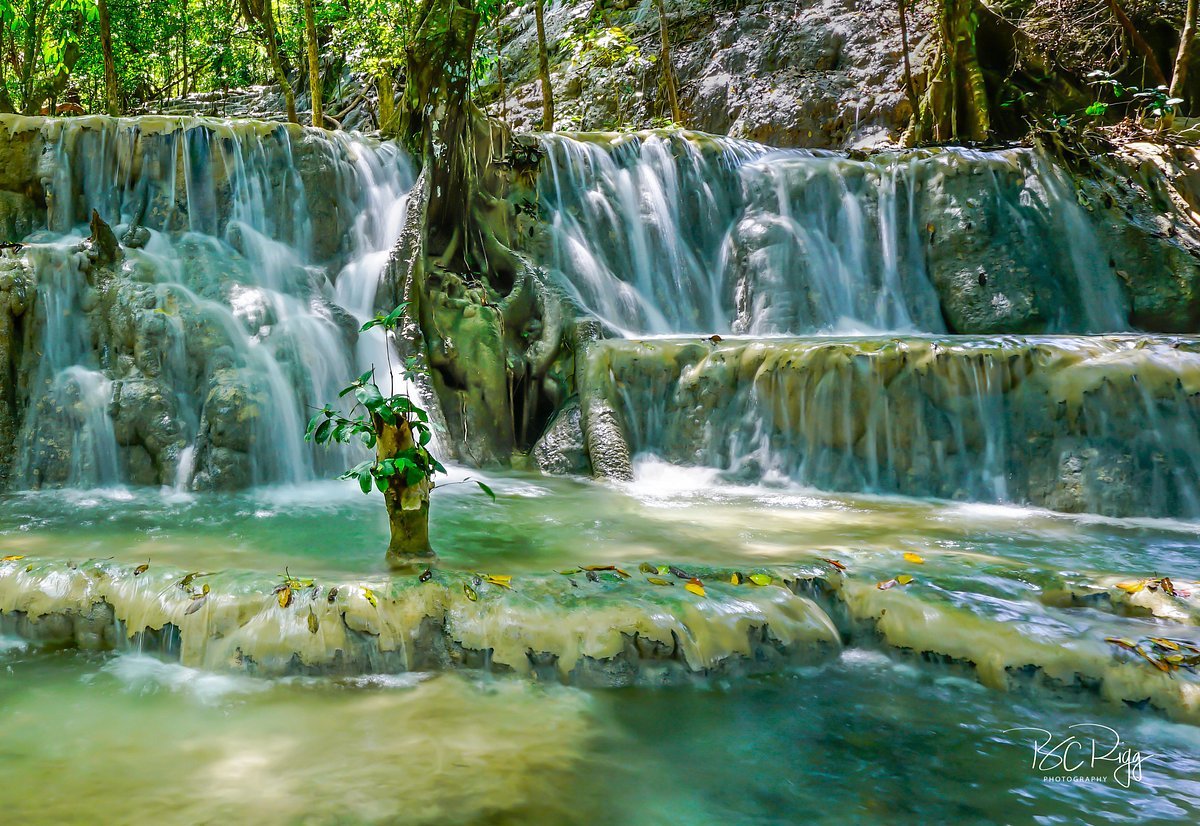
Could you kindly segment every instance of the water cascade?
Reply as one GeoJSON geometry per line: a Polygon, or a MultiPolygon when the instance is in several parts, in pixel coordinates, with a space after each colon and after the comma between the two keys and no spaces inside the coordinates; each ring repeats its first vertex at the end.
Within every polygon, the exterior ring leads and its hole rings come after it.
{"type": "Polygon", "coordinates": [[[359,324],[375,312],[375,293],[387,254],[399,231],[413,174],[405,157],[392,145],[378,145],[339,133],[326,134],[265,124],[231,124],[183,119],[120,121],[100,118],[63,122],[7,118],[8,152],[34,155],[22,209],[37,218],[44,203],[45,227],[27,235],[5,263],[10,281],[37,295],[19,318],[25,352],[10,356],[23,409],[9,485],[18,489],[65,485],[88,487],[133,483],[221,490],[262,483],[303,481],[337,467],[346,457],[311,451],[302,441],[310,406],[333,399],[348,376],[386,362],[381,335],[357,337],[359,324]],[[121,241],[110,250],[86,227],[93,210],[121,241]],[[17,355],[35,365],[24,371],[17,355]]]}
{"type": "Polygon", "coordinates": [[[716,467],[736,480],[788,479],[822,489],[1017,503],[1113,515],[1200,516],[1200,414],[1196,340],[1185,336],[1130,336],[1130,290],[1145,289],[1121,276],[1101,216],[1059,165],[1036,150],[925,150],[854,157],[798,150],[776,151],[739,141],[680,133],[547,138],[542,201],[549,225],[543,259],[584,313],[599,316],[612,339],[590,345],[580,380],[583,428],[597,474],[628,477],[624,455],[652,454],[676,463],[716,467]]]}

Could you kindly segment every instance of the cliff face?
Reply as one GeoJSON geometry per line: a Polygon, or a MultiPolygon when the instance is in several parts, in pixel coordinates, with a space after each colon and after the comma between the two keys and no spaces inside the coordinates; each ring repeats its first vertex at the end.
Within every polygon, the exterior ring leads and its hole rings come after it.
{"type": "MultiPolygon", "coordinates": [[[[904,91],[901,38],[894,4],[880,0],[764,0],[740,3],[729,1],[696,6],[666,2],[674,66],[679,79],[680,101],[688,128],[751,139],[772,145],[843,149],[897,140],[912,112],[904,91]]],[[[588,130],[649,126],[671,114],[659,89],[659,23],[650,1],[617,0],[600,5],[550,3],[545,14],[558,130],[588,130]],[[600,36],[590,41],[580,33],[589,28],[601,30],[600,36]]],[[[495,84],[483,91],[491,114],[504,113],[517,130],[538,128],[542,105],[536,75],[536,35],[532,15],[518,11],[505,20],[500,31],[507,34],[501,69],[509,73],[502,105],[495,84]]],[[[914,53],[924,53],[919,33],[912,33],[914,53]]],[[[917,56],[913,72],[923,71],[923,60],[917,56]]]]}

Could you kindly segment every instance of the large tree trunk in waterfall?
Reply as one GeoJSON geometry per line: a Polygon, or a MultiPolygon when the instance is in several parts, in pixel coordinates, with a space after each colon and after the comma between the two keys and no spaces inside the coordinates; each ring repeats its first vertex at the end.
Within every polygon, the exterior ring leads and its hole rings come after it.
{"type": "Polygon", "coordinates": [[[312,125],[317,128],[323,128],[322,103],[322,92],[319,57],[319,46],[315,18],[314,0],[304,0],[304,11],[309,69],[312,125]]]}
{"type": "Polygon", "coordinates": [[[987,91],[977,52],[975,35],[980,19],[975,13],[975,0],[939,0],[935,15],[938,34],[938,48],[933,71],[919,111],[917,135],[920,142],[940,142],[966,140],[981,142],[987,140],[991,128],[987,91]]]}
{"type": "Polygon", "coordinates": [[[446,452],[475,466],[508,466],[516,449],[526,450],[559,397],[557,378],[547,377],[561,348],[563,317],[546,293],[544,278],[515,247],[529,234],[531,217],[519,215],[514,202],[530,203],[540,148],[535,140],[514,138],[501,122],[489,119],[470,99],[470,68],[479,19],[472,0],[424,0],[411,46],[406,53],[407,81],[400,103],[395,132],[423,168],[409,201],[409,224],[399,240],[380,301],[408,301],[410,322],[404,331],[410,353],[426,364],[429,387],[438,397],[448,433],[446,452]]]}
{"type": "Polygon", "coordinates": [[[105,102],[107,114],[111,116],[117,116],[121,114],[120,97],[112,43],[111,22],[106,0],[97,0],[101,49],[103,58],[105,86],[105,102]]]}
{"type": "Polygon", "coordinates": [[[548,58],[548,49],[545,30],[543,0],[535,0],[534,6],[538,49],[538,71],[541,87],[543,107],[543,115],[541,127],[543,131],[552,131],[554,127],[554,114],[553,93],[551,85],[548,58]]]}
{"type": "Polygon", "coordinates": [[[677,80],[674,72],[671,58],[669,33],[664,0],[656,0],[656,6],[659,18],[660,40],[660,64],[662,75],[661,85],[665,90],[671,113],[672,121],[679,125],[683,125],[683,117],[678,101],[678,93],[677,80]]]}
{"type": "Polygon", "coordinates": [[[1197,17],[1200,0],[1188,0],[1186,10],[1184,23],[1176,55],[1170,87],[1170,97],[1185,99],[1185,84],[1196,38],[1197,17]]]}

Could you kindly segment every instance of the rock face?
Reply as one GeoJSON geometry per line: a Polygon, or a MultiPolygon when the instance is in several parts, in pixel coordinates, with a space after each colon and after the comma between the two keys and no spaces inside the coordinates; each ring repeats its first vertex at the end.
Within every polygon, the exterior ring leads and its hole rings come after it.
{"type": "Polygon", "coordinates": [[[149,117],[130,122],[96,118],[60,121],[5,116],[1,125],[0,232],[23,243],[0,254],[0,488],[130,483],[227,490],[270,481],[300,481],[325,468],[303,443],[307,406],[335,399],[339,385],[351,375],[360,314],[372,313],[378,266],[357,266],[358,257],[384,254],[391,242],[385,213],[361,217],[368,197],[402,209],[408,165],[394,149],[274,124],[230,124],[149,117]]]}
{"type": "MultiPolygon", "coordinates": [[[[770,0],[677,5],[667,0],[674,64],[687,126],[702,131],[746,138],[777,146],[844,148],[897,140],[912,112],[902,85],[900,39],[894,4],[875,0],[851,5],[843,0],[770,0]]],[[[590,42],[581,36],[594,9],[588,4],[547,4],[546,20],[558,129],[603,130],[623,125],[646,128],[670,113],[658,88],[660,72],[654,61],[659,47],[658,17],[649,4],[618,0],[596,4],[613,29],[590,42]],[[633,45],[633,54],[620,50],[633,45]]],[[[536,80],[536,36],[531,15],[522,8],[504,20],[506,43],[503,55],[507,83],[504,110],[516,129],[537,129],[541,115],[540,89],[536,80]]],[[[498,115],[502,107],[497,101],[488,110],[498,115]]],[[[913,71],[923,70],[919,53],[913,71]]]]}

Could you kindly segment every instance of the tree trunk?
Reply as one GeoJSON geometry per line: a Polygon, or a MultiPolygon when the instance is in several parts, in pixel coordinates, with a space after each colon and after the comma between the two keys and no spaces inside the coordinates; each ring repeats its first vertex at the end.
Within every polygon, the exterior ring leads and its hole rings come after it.
{"type": "Polygon", "coordinates": [[[269,62],[284,96],[288,120],[293,123],[299,123],[296,113],[294,91],[288,79],[279,49],[278,33],[275,24],[272,0],[239,0],[241,11],[248,25],[258,29],[258,35],[267,52],[269,62]]]}
{"type": "Polygon", "coordinates": [[[501,21],[501,13],[497,13],[494,23],[497,48],[497,75],[499,91],[498,90],[501,108],[500,116],[502,121],[507,122],[507,106],[505,82],[503,71],[503,39],[501,21]]]}
{"type": "Polygon", "coordinates": [[[554,127],[554,107],[548,60],[548,50],[544,22],[543,0],[536,0],[534,5],[538,47],[538,72],[541,85],[543,106],[543,115],[541,127],[543,131],[552,131],[554,127]]]}
{"type": "Polygon", "coordinates": [[[101,48],[103,57],[105,86],[105,103],[107,114],[114,117],[121,114],[119,90],[112,45],[111,22],[106,0],[97,0],[101,48]]]}
{"type": "Polygon", "coordinates": [[[1199,1],[1195,0],[1188,0],[1184,23],[1176,56],[1170,87],[1170,97],[1185,98],[1185,87],[1189,65],[1195,40],[1199,1]]]}
{"type": "Polygon", "coordinates": [[[1136,51],[1142,56],[1147,70],[1150,74],[1155,84],[1166,86],[1167,82],[1160,65],[1151,47],[1138,31],[1117,0],[1107,0],[1108,5],[1114,16],[1125,31],[1136,51]]]}
{"type": "Polygon", "coordinates": [[[908,99],[914,116],[919,112],[920,104],[912,74],[907,19],[907,0],[898,0],[898,10],[901,39],[905,86],[908,99]]]}
{"type": "MultiPolygon", "coordinates": [[[[432,561],[435,555],[429,541],[429,500],[432,484],[427,476],[414,486],[403,485],[401,476],[393,476],[384,494],[385,504],[389,515],[390,539],[386,555],[387,563],[394,568],[403,568],[432,561]]],[[[398,456],[404,451],[415,447],[411,429],[405,421],[390,426],[376,416],[375,423],[378,435],[376,458],[380,461],[398,456]]]]}
{"type": "Polygon", "coordinates": [[[982,71],[978,59],[975,36],[979,21],[975,11],[975,0],[940,0],[937,10],[939,42],[932,75],[918,114],[917,135],[921,142],[942,142],[966,139],[977,142],[985,141],[990,131],[989,105],[982,71]]]}
{"type": "Polygon", "coordinates": [[[319,59],[319,46],[315,18],[314,0],[304,0],[304,10],[309,68],[312,123],[314,127],[323,128],[322,105],[322,89],[319,59]]]}
{"type": "Polygon", "coordinates": [[[672,120],[677,125],[683,125],[683,116],[678,101],[677,80],[672,66],[668,25],[664,0],[655,0],[659,21],[661,51],[660,60],[662,83],[668,99],[672,120]]]}

